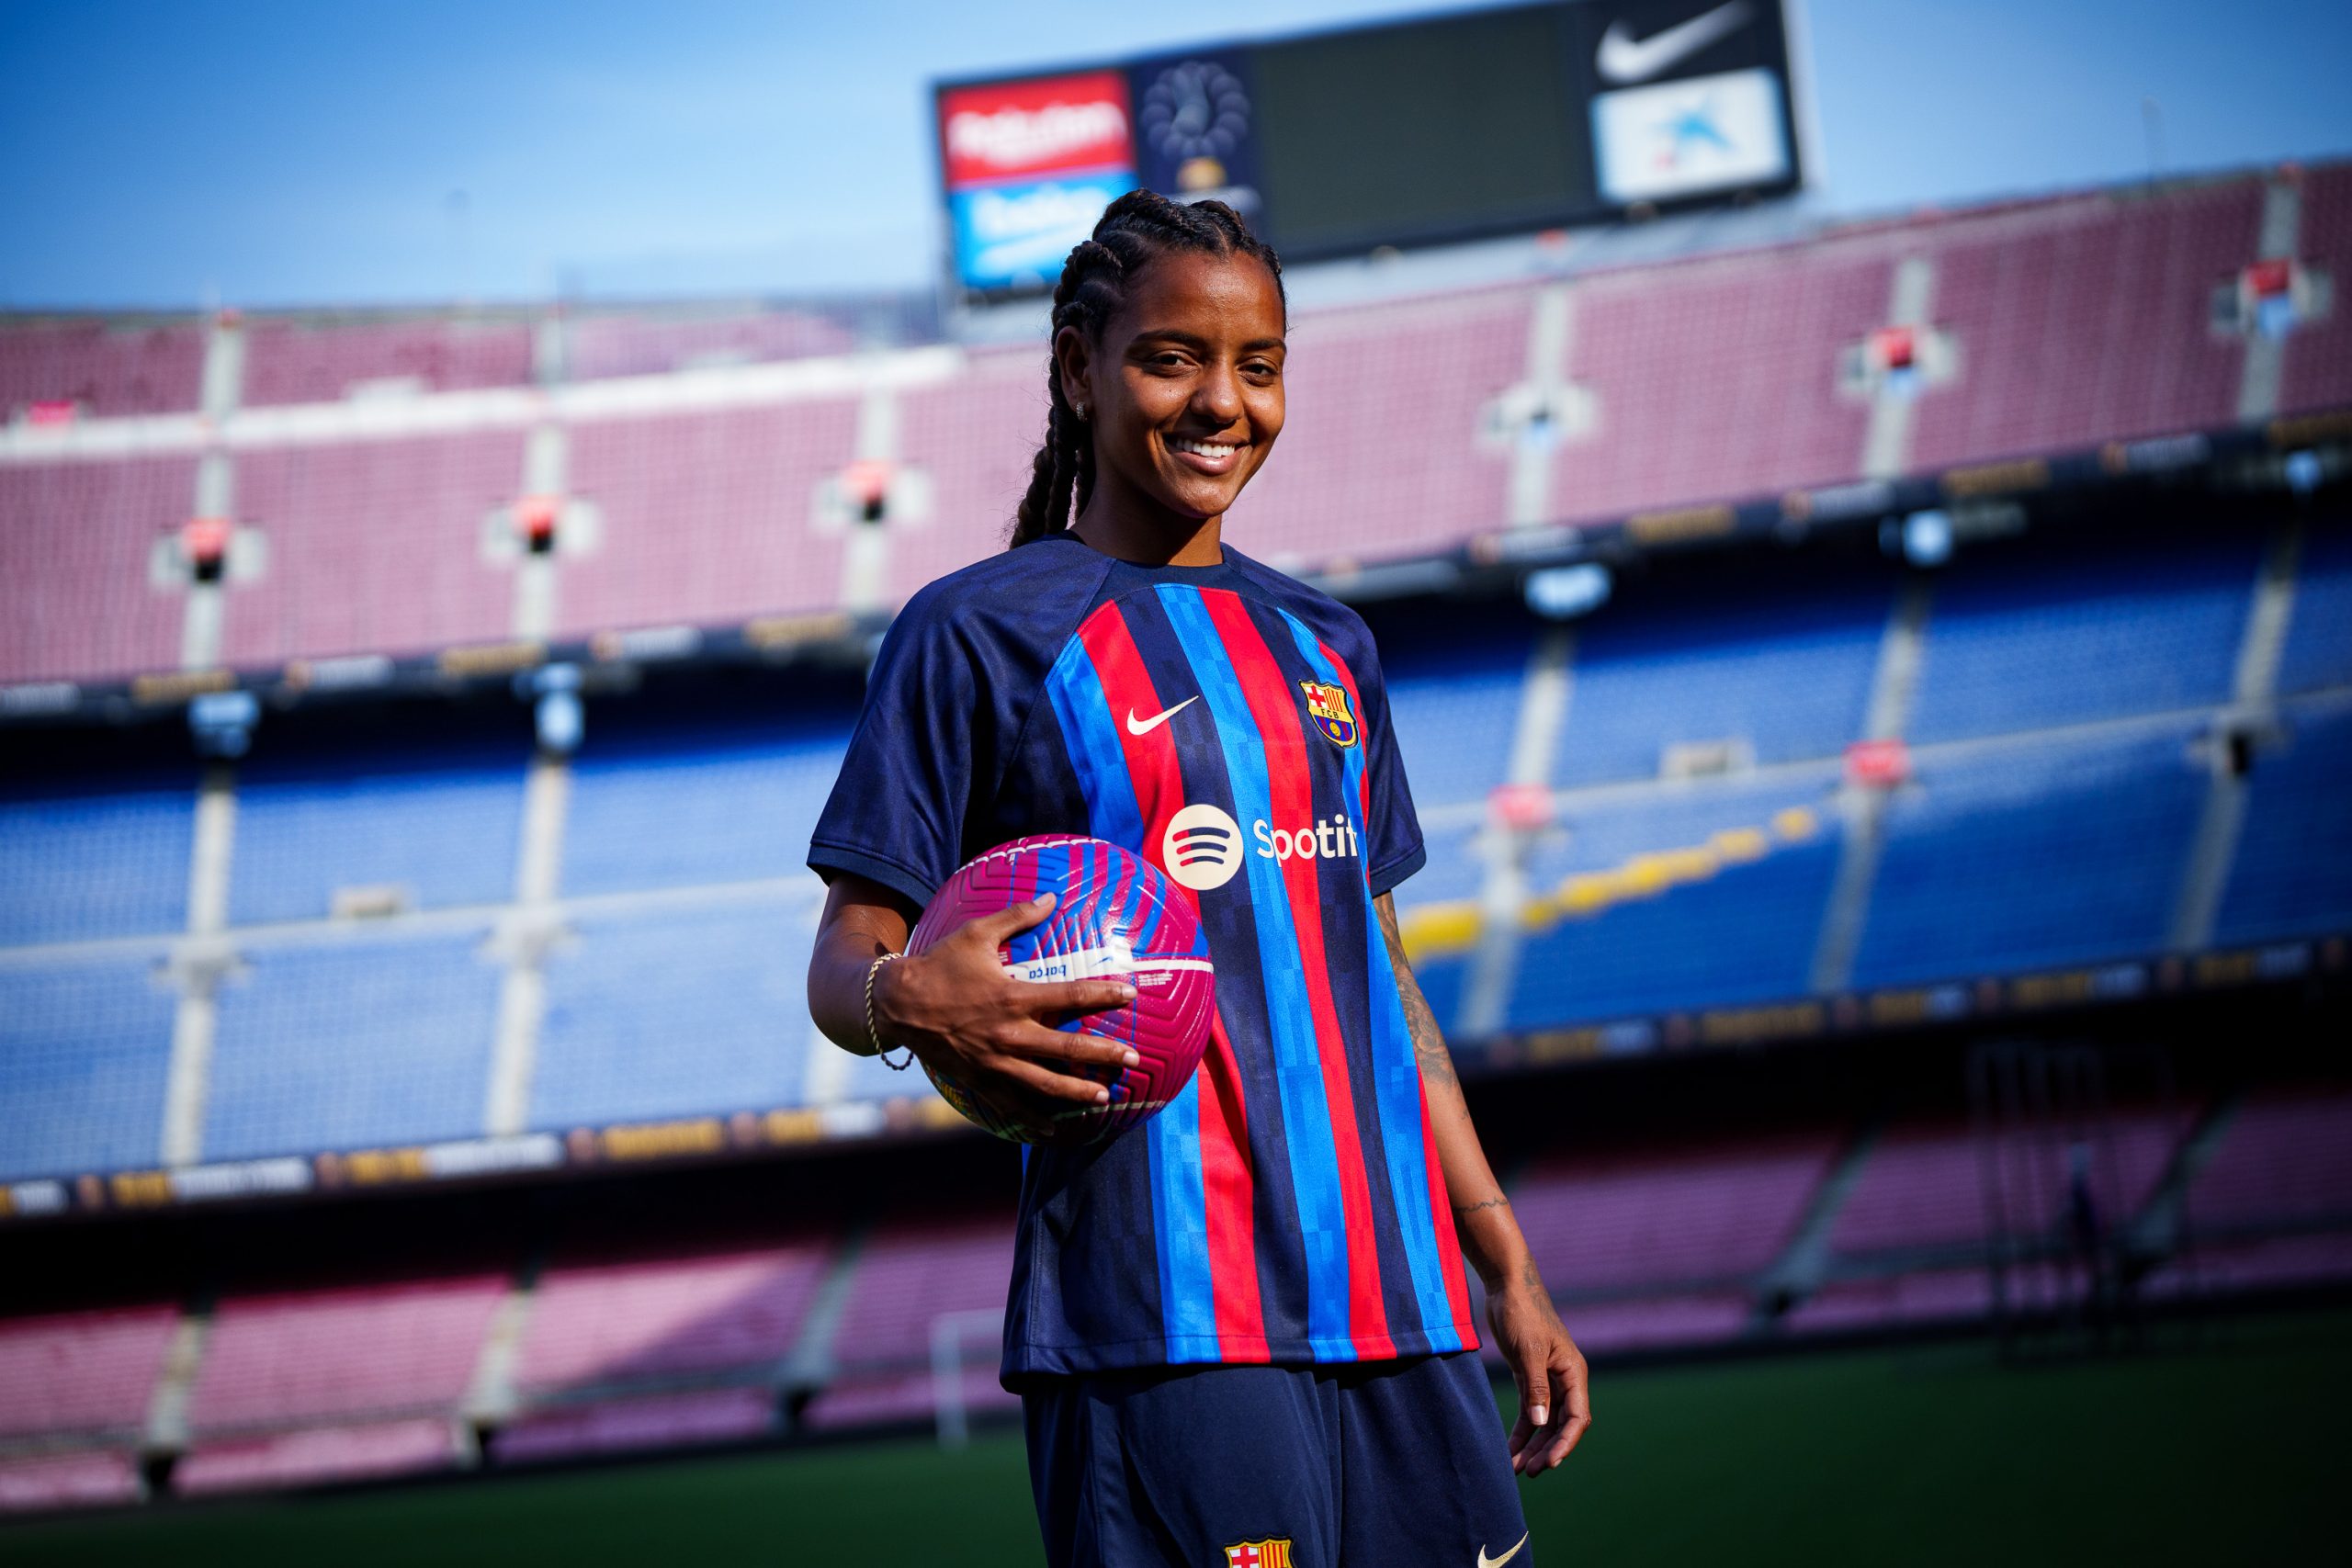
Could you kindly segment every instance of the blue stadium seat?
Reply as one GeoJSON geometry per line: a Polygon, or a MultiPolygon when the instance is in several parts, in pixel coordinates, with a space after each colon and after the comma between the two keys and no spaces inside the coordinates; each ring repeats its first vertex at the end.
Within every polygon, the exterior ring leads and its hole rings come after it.
{"type": "Polygon", "coordinates": [[[186,927],[186,899],[195,819],[196,775],[191,769],[90,781],[69,795],[58,787],[0,786],[0,946],[174,932],[186,927]]]}
{"type": "Polygon", "coordinates": [[[2257,530],[2121,543],[2112,539],[2023,545],[1962,554],[1938,579],[1907,737],[1917,744],[2222,704],[2229,698],[2263,541],[2257,530]]]}
{"type": "Polygon", "coordinates": [[[2294,602],[2277,679],[2280,694],[2304,693],[2328,687],[2352,685],[2352,525],[2340,517],[2307,531],[2297,576],[2294,602]]]}
{"type": "Polygon", "coordinates": [[[1700,848],[1726,829],[1758,829],[1770,840],[1759,859],[1723,861],[1712,874],[1563,919],[1526,941],[1505,1021],[1511,1029],[1533,1029],[1631,1015],[1724,1006],[1803,996],[1808,987],[1810,966],[1838,857],[1838,829],[1824,784],[1711,784],[1577,808],[1568,813],[1566,842],[1540,851],[1530,864],[1531,888],[1541,893],[1572,874],[1606,871],[1639,855],[1700,848]],[[1810,813],[1810,830],[1803,835],[1773,831],[1774,818],[1789,809],[1810,813]]]}
{"type": "Polygon", "coordinates": [[[266,948],[246,954],[249,970],[222,984],[203,1151],[207,1159],[227,1159],[401,1145],[477,1135],[482,1132],[503,968],[479,955],[481,932],[266,948]]]}
{"type": "Polygon", "coordinates": [[[1451,615],[1425,616],[1419,626],[1384,620],[1375,626],[1394,728],[1414,803],[1420,808],[1480,800],[1506,776],[1525,668],[1534,639],[1534,625],[1506,611],[1479,622],[1451,615]]]}
{"type": "Polygon", "coordinates": [[[0,1181],[152,1166],[158,1159],[176,993],[155,983],[150,959],[112,957],[0,964],[0,1181]]]}
{"type": "Polygon", "coordinates": [[[2248,795],[2236,853],[2216,920],[2215,942],[2227,945],[2352,931],[2352,705],[2338,700],[2290,704],[2282,715],[2290,735],[2284,750],[2259,752],[2248,778],[2248,795]]]}
{"type": "Polygon", "coordinates": [[[1852,980],[1864,988],[2083,964],[2153,953],[2164,947],[2210,776],[2190,753],[2198,726],[2188,721],[2129,739],[2101,738],[1995,747],[1949,761],[1924,758],[1890,807],[1884,845],[1852,980]]]}
{"type": "Polygon", "coordinates": [[[410,748],[341,756],[279,758],[263,747],[240,778],[230,904],[232,921],[244,924],[326,918],[336,888],[361,885],[405,885],[413,908],[436,908],[504,902],[513,897],[528,755],[521,726],[507,745],[410,748]]]}
{"type": "Polygon", "coordinates": [[[1665,749],[1677,743],[1745,742],[1762,764],[1834,755],[1862,732],[1878,650],[1892,604],[1892,569],[1815,564],[1800,574],[1769,569],[1738,579],[1608,605],[1578,627],[1570,698],[1553,767],[1553,783],[1560,786],[1658,777],[1665,749]]]}
{"type": "Polygon", "coordinates": [[[801,1101],[810,1024],[805,1000],[805,975],[814,932],[816,903],[810,898],[593,914],[575,918],[578,944],[551,953],[530,1120],[534,1126],[560,1130],[609,1122],[789,1106],[801,1101]]]}
{"type": "Polygon", "coordinates": [[[855,716],[850,712],[822,711],[797,718],[727,716],[692,727],[638,733],[594,724],[573,769],[563,883],[567,893],[585,895],[805,874],[810,834],[838,771],[855,716]]]}

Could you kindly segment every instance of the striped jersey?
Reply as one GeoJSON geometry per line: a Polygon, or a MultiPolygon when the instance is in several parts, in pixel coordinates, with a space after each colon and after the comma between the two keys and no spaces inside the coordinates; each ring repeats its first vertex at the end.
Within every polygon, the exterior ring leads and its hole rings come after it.
{"type": "Polygon", "coordinates": [[[1178,1363],[1347,1361],[1475,1348],[1468,1292],[1398,984],[1372,902],[1425,860],[1370,631],[1351,610],[1232,549],[1211,567],[1137,567],[1062,535],[1007,552],[935,581],[915,596],[884,639],[842,770],[812,838],[811,867],[865,874],[923,905],[964,861],[1017,836],[1069,831],[1111,840],[1159,866],[1195,902],[1217,975],[1217,1017],[1201,1066],[1179,1098],[1133,1132],[1078,1150],[1025,1147],[1003,1378],[1178,1363]]]}

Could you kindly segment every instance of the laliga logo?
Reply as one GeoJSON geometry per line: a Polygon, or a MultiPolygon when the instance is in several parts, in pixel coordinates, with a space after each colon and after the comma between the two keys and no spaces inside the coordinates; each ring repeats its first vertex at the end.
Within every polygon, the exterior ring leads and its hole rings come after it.
{"type": "Polygon", "coordinates": [[[1098,101],[1077,104],[1052,102],[1033,110],[1010,106],[989,113],[961,110],[948,118],[947,138],[952,155],[1013,171],[1050,163],[1065,154],[1103,144],[1124,144],[1127,134],[1126,116],[1116,103],[1098,101]]]}
{"type": "MultiPolygon", "coordinates": [[[[1172,816],[1163,835],[1160,858],[1170,876],[1187,888],[1205,892],[1226,886],[1240,868],[1243,852],[1242,836],[1237,820],[1216,806],[1203,803],[1187,806],[1172,816]]],[[[1353,858],[1361,852],[1358,835],[1343,813],[1297,829],[1274,829],[1262,818],[1251,824],[1256,855],[1280,863],[1297,858],[1353,858]]]]}

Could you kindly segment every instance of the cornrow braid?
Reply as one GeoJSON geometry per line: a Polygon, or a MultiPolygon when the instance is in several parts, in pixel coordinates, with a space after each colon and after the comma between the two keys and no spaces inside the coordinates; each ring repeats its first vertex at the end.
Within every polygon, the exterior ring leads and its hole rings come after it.
{"type": "MultiPolygon", "coordinates": [[[[1053,294],[1050,336],[1070,326],[1099,344],[1102,329],[1124,300],[1128,284],[1157,256],[1171,251],[1252,256],[1266,265],[1286,306],[1279,259],[1272,247],[1250,232],[1238,212],[1215,198],[1182,204],[1152,191],[1136,188],[1111,202],[1088,239],[1072,247],[1053,294]]],[[[1092,495],[1096,462],[1089,421],[1072,408],[1063,391],[1057,366],[1049,349],[1046,370],[1050,407],[1045,441],[1034,459],[1031,479],[1009,535],[1008,548],[1065,531],[1092,495]]]]}

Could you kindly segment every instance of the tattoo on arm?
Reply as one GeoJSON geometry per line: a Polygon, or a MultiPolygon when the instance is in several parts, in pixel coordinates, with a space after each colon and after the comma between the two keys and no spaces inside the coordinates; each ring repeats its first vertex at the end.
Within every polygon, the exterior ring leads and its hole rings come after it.
{"type": "Polygon", "coordinates": [[[1508,1198],[1498,1195],[1474,1203],[1453,1205],[1453,1212],[1459,1215],[1466,1215],[1477,1212],[1509,1206],[1508,1198]]]}
{"type": "Polygon", "coordinates": [[[1428,1079],[1452,1088],[1459,1082],[1435,1016],[1413,976],[1391,906],[1384,900],[1379,907],[1379,915],[1420,1072],[1428,1079]]]}

